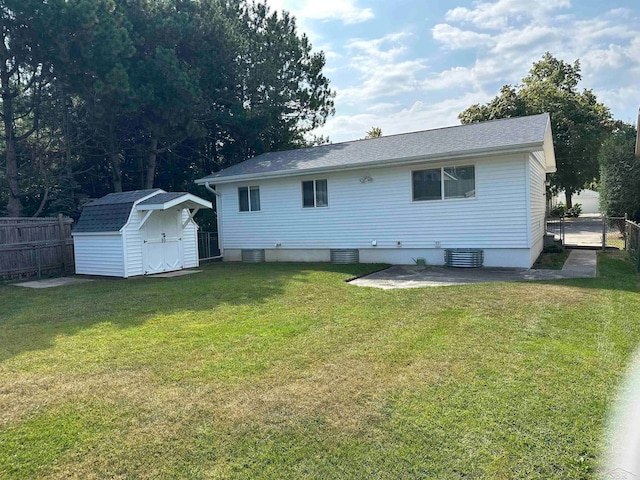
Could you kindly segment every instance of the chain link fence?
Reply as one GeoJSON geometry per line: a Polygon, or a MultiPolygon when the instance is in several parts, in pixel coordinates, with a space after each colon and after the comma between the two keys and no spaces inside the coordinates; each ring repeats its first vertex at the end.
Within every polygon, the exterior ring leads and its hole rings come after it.
{"type": "Polygon", "coordinates": [[[626,250],[626,223],[627,221],[625,217],[603,217],[603,248],[615,248],[621,250],[626,250]]]}
{"type": "Polygon", "coordinates": [[[633,260],[636,267],[636,271],[640,272],[640,225],[636,223],[626,220],[625,223],[625,233],[626,243],[625,247],[628,252],[633,260]]]}

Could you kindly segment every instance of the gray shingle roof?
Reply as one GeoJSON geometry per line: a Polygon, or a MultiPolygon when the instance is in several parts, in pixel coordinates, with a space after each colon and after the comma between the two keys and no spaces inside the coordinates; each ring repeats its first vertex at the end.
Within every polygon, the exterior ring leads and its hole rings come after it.
{"type": "Polygon", "coordinates": [[[144,205],[165,203],[188,194],[187,192],[172,192],[170,193],[160,193],[154,196],[139,203],[139,205],[144,205]]]}
{"type": "Polygon", "coordinates": [[[113,204],[132,203],[155,192],[160,192],[162,189],[149,189],[145,190],[140,190],[112,193],[88,203],[87,206],[113,204]]]}
{"type": "Polygon", "coordinates": [[[78,221],[73,230],[74,233],[105,232],[119,232],[128,220],[132,207],[136,201],[155,192],[163,192],[159,189],[149,189],[117,193],[112,193],[91,202],[85,206],[78,221]]]}
{"type": "Polygon", "coordinates": [[[438,157],[469,152],[497,150],[543,143],[550,115],[544,114],[497,120],[457,126],[341,143],[263,154],[199,180],[197,182],[221,180],[232,181],[233,177],[249,175],[269,176],[284,172],[324,169],[334,169],[421,157],[438,157]]]}

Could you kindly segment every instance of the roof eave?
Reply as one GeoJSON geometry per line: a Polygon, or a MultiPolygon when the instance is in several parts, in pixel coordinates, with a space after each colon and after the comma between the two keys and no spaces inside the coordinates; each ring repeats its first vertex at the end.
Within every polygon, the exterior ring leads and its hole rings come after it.
{"type": "Polygon", "coordinates": [[[107,231],[97,232],[99,231],[91,232],[85,232],[79,231],[81,232],[72,231],[71,234],[73,236],[119,236],[123,234],[123,232],[121,228],[120,230],[116,231],[107,231]]]}
{"type": "Polygon", "coordinates": [[[543,145],[543,149],[545,160],[545,169],[546,173],[555,173],[557,169],[556,165],[556,161],[555,152],[553,144],[553,137],[552,133],[550,117],[549,116],[545,130],[545,135],[543,145]]]}
{"type": "Polygon", "coordinates": [[[338,171],[348,171],[379,167],[402,165],[408,165],[427,162],[434,162],[454,159],[480,157],[488,156],[492,154],[501,155],[537,151],[546,143],[542,141],[533,143],[497,148],[480,149],[446,153],[442,154],[426,155],[389,159],[358,164],[333,166],[291,170],[283,170],[274,172],[260,173],[222,177],[207,177],[193,181],[199,185],[216,185],[241,182],[259,179],[263,180],[286,177],[310,175],[318,173],[326,173],[338,171]]]}
{"type": "Polygon", "coordinates": [[[187,204],[187,208],[212,208],[212,203],[192,194],[186,194],[167,202],[154,204],[145,204],[143,205],[137,204],[136,209],[141,211],[156,210],[166,210],[182,204],[187,204]]]}

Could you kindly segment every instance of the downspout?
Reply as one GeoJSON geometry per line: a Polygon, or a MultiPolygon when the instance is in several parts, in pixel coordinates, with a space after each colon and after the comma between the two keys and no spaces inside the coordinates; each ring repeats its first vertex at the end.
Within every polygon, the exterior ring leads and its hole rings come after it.
{"type": "Polygon", "coordinates": [[[212,187],[209,182],[205,182],[204,185],[206,189],[215,195],[216,209],[216,218],[218,234],[218,244],[220,253],[220,257],[224,257],[223,229],[222,214],[221,216],[222,206],[222,199],[221,194],[212,187]]]}

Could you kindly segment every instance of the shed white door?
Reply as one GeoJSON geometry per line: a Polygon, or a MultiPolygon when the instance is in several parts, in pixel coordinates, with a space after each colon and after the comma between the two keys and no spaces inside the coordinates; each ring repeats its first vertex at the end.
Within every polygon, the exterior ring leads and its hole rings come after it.
{"type": "Polygon", "coordinates": [[[144,270],[146,274],[156,273],[177,270],[183,268],[182,249],[182,229],[179,210],[167,210],[165,211],[154,211],[149,217],[143,227],[144,233],[143,257],[145,266],[144,270]]]}

